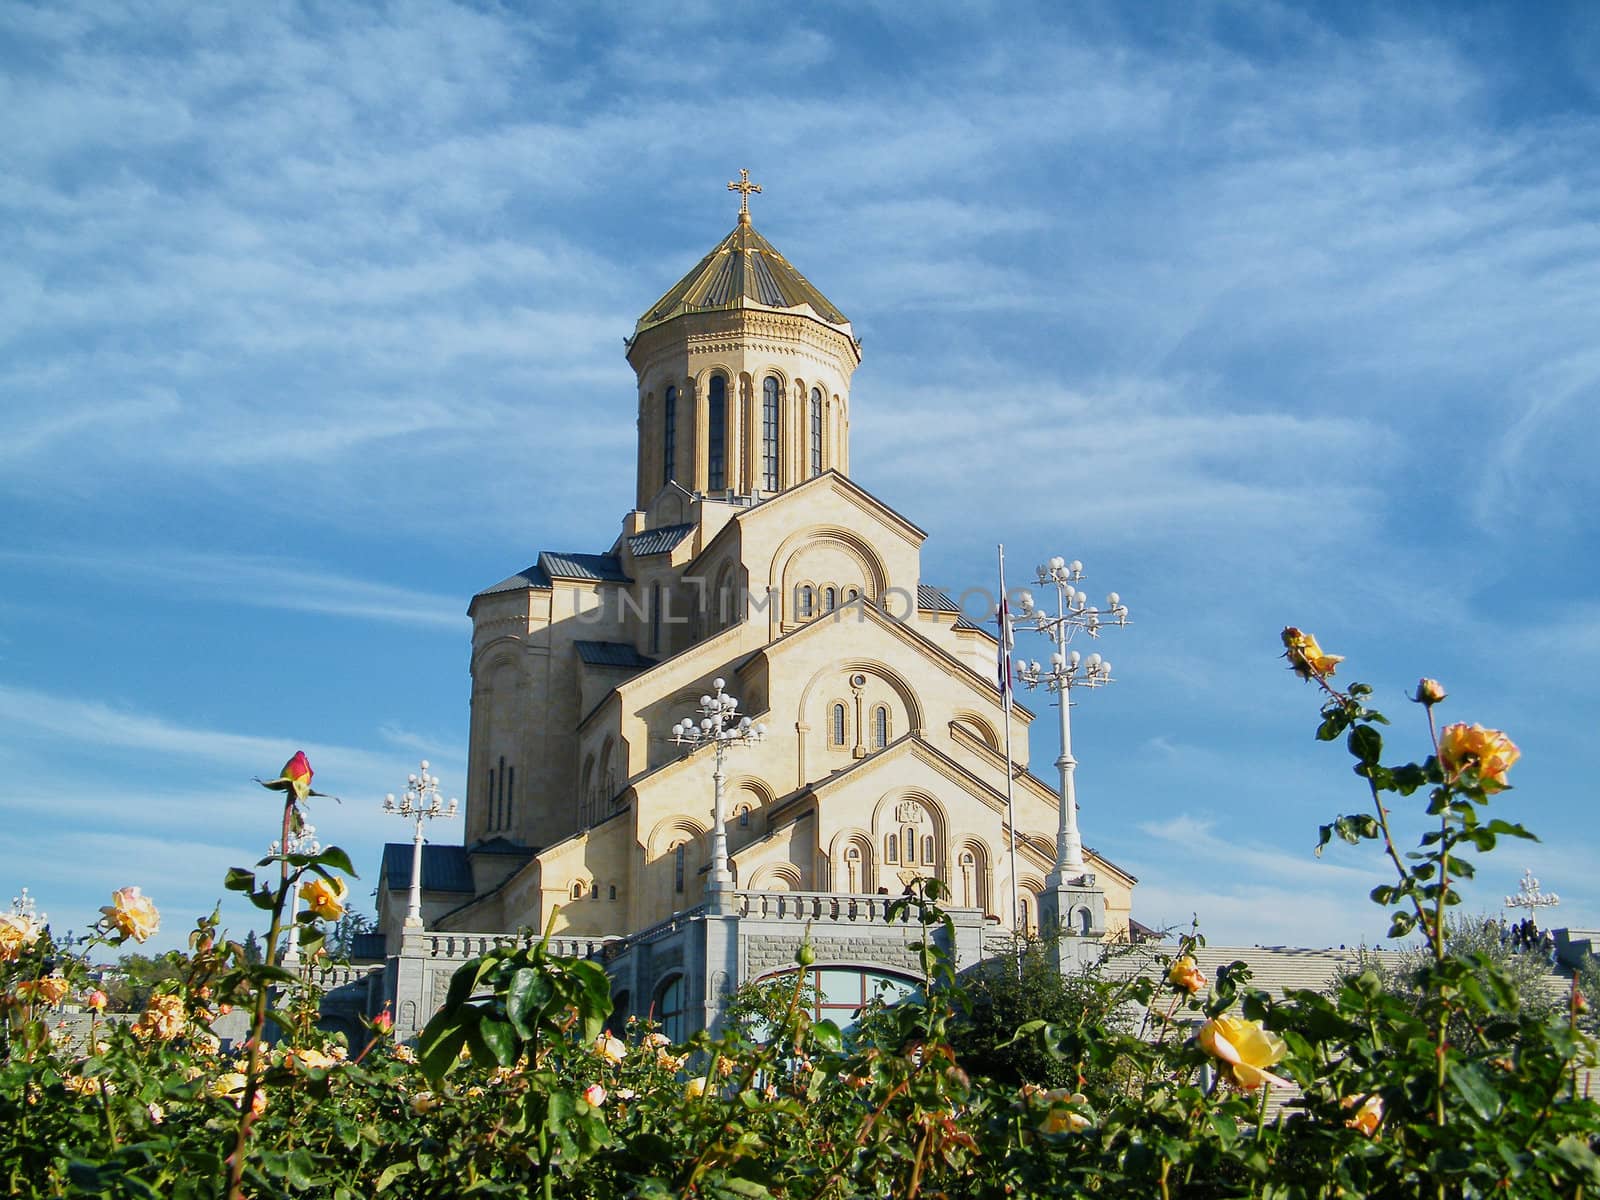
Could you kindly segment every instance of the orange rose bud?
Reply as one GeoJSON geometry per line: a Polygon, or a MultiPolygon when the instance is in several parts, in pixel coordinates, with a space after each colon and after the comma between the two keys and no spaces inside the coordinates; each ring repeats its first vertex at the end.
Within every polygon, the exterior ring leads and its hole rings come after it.
{"type": "Polygon", "coordinates": [[[1413,699],[1417,702],[1430,707],[1443,701],[1447,696],[1445,689],[1438,681],[1430,678],[1422,678],[1418,684],[1413,699]]]}
{"type": "Polygon", "coordinates": [[[108,1004],[108,995],[102,990],[96,989],[87,994],[84,1001],[86,1007],[96,1012],[103,1012],[108,1004]]]}
{"type": "Polygon", "coordinates": [[[292,790],[298,799],[303,800],[309,795],[314,772],[304,751],[297,752],[285,765],[278,780],[266,786],[272,787],[276,785],[279,790],[292,790]]]}
{"type": "Polygon", "coordinates": [[[1192,956],[1184,955],[1174,961],[1167,975],[1168,984],[1175,988],[1193,994],[1207,986],[1207,978],[1198,968],[1192,956]]]}
{"type": "Polygon", "coordinates": [[[1325,654],[1314,636],[1290,625],[1283,630],[1281,637],[1286,650],[1284,656],[1289,662],[1290,666],[1301,678],[1309,681],[1314,676],[1320,679],[1333,675],[1337,664],[1343,660],[1342,656],[1325,654]]]}

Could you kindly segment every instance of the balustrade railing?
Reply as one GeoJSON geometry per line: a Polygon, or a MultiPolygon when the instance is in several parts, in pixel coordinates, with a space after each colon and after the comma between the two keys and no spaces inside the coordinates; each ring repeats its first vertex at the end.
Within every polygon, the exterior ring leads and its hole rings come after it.
{"type": "MultiPolygon", "coordinates": [[[[428,957],[464,961],[487,954],[499,947],[532,945],[540,940],[540,936],[531,934],[427,933],[422,935],[423,954],[428,957]]],[[[548,945],[550,954],[561,957],[587,958],[598,954],[608,944],[620,939],[610,935],[552,935],[548,945]]]]}

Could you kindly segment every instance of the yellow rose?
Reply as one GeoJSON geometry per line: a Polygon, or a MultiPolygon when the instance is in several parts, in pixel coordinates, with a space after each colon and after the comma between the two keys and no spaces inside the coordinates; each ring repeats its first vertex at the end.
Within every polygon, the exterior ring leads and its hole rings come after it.
{"type": "Polygon", "coordinates": [[[291,1068],[319,1070],[327,1070],[335,1067],[339,1064],[333,1056],[312,1048],[291,1049],[285,1056],[285,1065],[291,1068]]]}
{"type": "Polygon", "coordinates": [[[301,884],[298,895],[315,915],[329,921],[337,921],[344,915],[347,888],[343,880],[314,877],[301,884]]]}
{"type": "Polygon", "coordinates": [[[1260,1023],[1233,1016],[1220,1016],[1203,1023],[1198,1035],[1199,1045],[1209,1054],[1221,1061],[1223,1075],[1238,1088],[1252,1091],[1266,1081],[1289,1087],[1289,1082],[1265,1070],[1282,1059],[1287,1048],[1282,1039],[1264,1029],[1260,1023]]]}
{"type": "Polygon", "coordinates": [[[596,1040],[594,1048],[596,1053],[607,1061],[613,1064],[620,1064],[624,1061],[627,1051],[626,1043],[620,1039],[608,1034],[602,1034],[596,1040]]]}
{"type": "Polygon", "coordinates": [[[1049,1101],[1050,1109],[1038,1127],[1040,1133],[1059,1134],[1076,1132],[1086,1128],[1091,1124],[1090,1118],[1068,1106],[1087,1106],[1087,1097],[1078,1093],[1070,1093],[1065,1089],[1057,1089],[1043,1093],[1041,1099],[1049,1101]]]}
{"type": "Polygon", "coordinates": [[[1439,736],[1439,760],[1448,780],[1453,782],[1469,769],[1476,772],[1478,785],[1486,792],[1497,792],[1507,787],[1506,774],[1520,756],[1520,751],[1503,732],[1486,728],[1481,725],[1458,723],[1444,727],[1439,736]]]}
{"type": "Polygon", "coordinates": [[[159,913],[151,900],[142,894],[138,886],[128,886],[113,892],[113,904],[101,908],[108,926],[127,938],[143,943],[159,929],[159,913]]]}
{"type": "Polygon", "coordinates": [[[707,1080],[702,1076],[697,1076],[685,1082],[684,1089],[685,1096],[690,1099],[699,1099],[705,1094],[707,1080]]]}
{"type": "Polygon", "coordinates": [[[10,912],[0,914],[0,963],[15,961],[24,949],[34,944],[42,931],[37,921],[27,914],[10,912]]]}
{"type": "Polygon", "coordinates": [[[1175,988],[1193,994],[1205,987],[1208,981],[1206,977],[1198,968],[1192,956],[1184,955],[1174,961],[1167,975],[1167,982],[1175,988]]]}
{"type": "Polygon", "coordinates": [[[1284,657],[1288,659],[1291,667],[1302,679],[1310,680],[1314,675],[1320,679],[1334,674],[1336,665],[1343,660],[1343,656],[1329,655],[1323,652],[1314,636],[1291,626],[1284,629],[1281,636],[1286,650],[1284,657]]]}
{"type": "Polygon", "coordinates": [[[438,1107],[440,1103],[439,1099],[430,1091],[420,1091],[413,1096],[410,1101],[410,1107],[413,1114],[421,1116],[438,1107]]]}
{"type": "MultiPolygon", "coordinates": [[[[236,1107],[242,1106],[244,1092],[247,1081],[246,1074],[239,1072],[228,1072],[215,1077],[206,1086],[206,1093],[213,1098],[230,1100],[236,1107]]],[[[257,1083],[250,1105],[252,1112],[258,1116],[265,1111],[267,1104],[265,1093],[257,1083]]]]}
{"type": "Polygon", "coordinates": [[[171,1040],[183,1032],[186,1022],[185,1008],[181,996],[157,994],[150,997],[145,1010],[131,1028],[135,1036],[163,1041],[171,1040]]]}
{"type": "Polygon", "coordinates": [[[19,998],[41,1004],[52,1005],[59,1004],[71,988],[66,978],[56,975],[18,983],[16,991],[19,998]]]}
{"type": "MultiPolygon", "coordinates": [[[[1381,1096],[1372,1094],[1359,1101],[1359,1106],[1353,1116],[1345,1122],[1346,1126],[1357,1130],[1370,1139],[1375,1135],[1384,1115],[1384,1108],[1381,1096]]],[[[1346,1108],[1357,1107],[1358,1097],[1347,1097],[1341,1104],[1346,1108]]]]}

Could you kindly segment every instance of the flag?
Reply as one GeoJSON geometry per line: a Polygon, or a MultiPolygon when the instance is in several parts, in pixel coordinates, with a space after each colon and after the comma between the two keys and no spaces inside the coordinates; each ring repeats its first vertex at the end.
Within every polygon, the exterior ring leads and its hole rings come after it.
{"type": "Polygon", "coordinates": [[[1009,695],[1012,685],[1012,653],[1015,641],[1006,598],[1002,595],[998,609],[999,633],[997,656],[997,684],[1002,696],[1009,695]]]}

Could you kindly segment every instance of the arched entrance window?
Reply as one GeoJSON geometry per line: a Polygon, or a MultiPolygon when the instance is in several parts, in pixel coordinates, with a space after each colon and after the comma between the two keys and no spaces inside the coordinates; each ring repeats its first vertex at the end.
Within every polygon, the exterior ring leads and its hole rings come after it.
{"type": "Polygon", "coordinates": [[[779,434],[780,380],[774,376],[767,376],[763,386],[762,434],[762,485],[765,491],[777,491],[779,486],[779,434]]]}
{"type": "Polygon", "coordinates": [[[852,892],[859,892],[865,886],[861,876],[861,853],[858,846],[852,845],[845,850],[845,859],[847,870],[847,891],[852,892]]]}
{"type": "Polygon", "coordinates": [[[711,376],[709,385],[707,430],[708,434],[707,485],[708,491],[719,491],[727,488],[726,463],[727,403],[727,381],[725,376],[718,374],[711,376]]]}
{"type": "Polygon", "coordinates": [[[685,999],[684,978],[681,974],[674,976],[663,984],[658,991],[655,1005],[657,1018],[666,1037],[675,1043],[681,1042],[685,1035],[685,999]]]}

